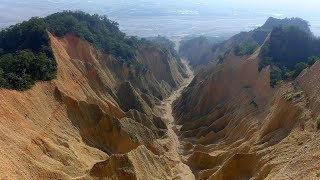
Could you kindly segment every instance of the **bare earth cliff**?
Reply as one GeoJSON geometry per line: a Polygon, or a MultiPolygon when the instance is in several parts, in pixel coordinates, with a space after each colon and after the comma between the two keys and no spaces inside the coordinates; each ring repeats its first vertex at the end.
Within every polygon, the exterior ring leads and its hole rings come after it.
{"type": "Polygon", "coordinates": [[[169,132],[164,119],[160,118],[161,108],[161,100],[167,98],[171,92],[183,84],[186,76],[185,66],[171,56],[165,56],[155,48],[143,53],[139,59],[151,69],[154,69],[153,64],[149,62],[156,58],[158,70],[157,72],[147,71],[141,71],[134,66],[126,64],[115,59],[111,55],[103,54],[76,36],[70,34],[60,39],[50,35],[52,48],[58,65],[57,79],[49,82],[39,82],[32,88],[24,92],[9,90],[0,90],[0,135],[1,157],[0,170],[1,178],[8,179],[145,179],[172,179],[181,173],[186,175],[191,174],[191,170],[182,163],[176,152],[170,153],[170,148],[176,143],[173,135],[169,132]]]}
{"type": "Polygon", "coordinates": [[[258,67],[260,48],[253,55],[240,58],[231,54],[227,56],[223,63],[199,73],[174,104],[174,111],[177,122],[181,127],[179,133],[184,142],[185,163],[190,166],[197,179],[316,179],[320,170],[319,157],[319,136],[317,132],[316,120],[319,115],[319,97],[318,99],[320,76],[318,63],[307,69],[294,82],[285,82],[277,88],[271,88],[269,67],[259,72],[258,67]]]}

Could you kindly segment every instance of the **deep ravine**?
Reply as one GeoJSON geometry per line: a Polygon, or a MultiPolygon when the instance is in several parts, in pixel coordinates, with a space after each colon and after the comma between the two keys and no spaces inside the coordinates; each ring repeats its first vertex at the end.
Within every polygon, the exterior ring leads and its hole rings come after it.
{"type": "Polygon", "coordinates": [[[177,135],[174,131],[174,129],[176,129],[175,121],[172,112],[172,103],[178,98],[179,98],[184,88],[188,86],[191,82],[194,77],[194,75],[188,64],[187,60],[182,60],[183,64],[187,67],[187,73],[189,77],[185,79],[183,84],[178,90],[174,91],[170,97],[163,101],[159,108],[163,110],[163,114],[162,116],[166,121],[168,128],[168,139],[161,143],[163,143],[169,145],[169,150],[165,155],[168,160],[174,164],[173,174],[174,178],[172,179],[182,179],[184,180],[195,179],[194,175],[191,170],[187,165],[183,163],[182,146],[182,145],[177,135]]]}

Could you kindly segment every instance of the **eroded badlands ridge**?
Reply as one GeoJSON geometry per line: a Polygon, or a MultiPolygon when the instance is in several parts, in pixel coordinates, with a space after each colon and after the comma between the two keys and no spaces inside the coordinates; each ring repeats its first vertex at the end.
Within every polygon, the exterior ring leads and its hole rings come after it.
{"type": "Polygon", "coordinates": [[[253,55],[240,58],[231,53],[225,58],[224,62],[198,74],[182,94],[174,106],[174,110],[177,123],[181,125],[180,134],[182,138],[187,144],[184,148],[187,159],[186,164],[190,166],[197,179],[315,179],[319,168],[319,153],[316,149],[319,144],[319,137],[317,131],[316,119],[319,115],[319,104],[316,95],[319,91],[319,63],[314,64],[311,68],[306,70],[293,82],[286,82],[275,88],[270,87],[270,68],[265,68],[259,72],[258,68],[260,48],[253,55]]]}
{"type": "Polygon", "coordinates": [[[184,64],[169,55],[164,55],[158,48],[151,48],[147,51],[142,50],[140,61],[150,66],[154,65],[150,61],[157,61],[157,72],[148,71],[140,72],[133,66],[127,65],[107,54],[102,53],[74,35],[68,35],[62,38],[58,38],[50,34],[51,45],[58,65],[57,79],[50,82],[39,82],[32,88],[24,92],[5,90],[0,90],[1,148],[1,160],[0,173],[2,178],[25,179],[95,179],[99,178],[114,179],[172,179],[177,172],[173,172],[180,160],[170,160],[171,156],[165,156],[172,146],[172,142],[165,121],[161,118],[160,99],[165,99],[172,91],[182,85],[186,76],[184,64]]]}

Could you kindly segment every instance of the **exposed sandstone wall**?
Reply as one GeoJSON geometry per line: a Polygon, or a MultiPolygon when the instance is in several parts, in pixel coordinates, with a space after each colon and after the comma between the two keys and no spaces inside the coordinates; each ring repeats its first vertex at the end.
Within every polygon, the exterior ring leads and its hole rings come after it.
{"type": "Polygon", "coordinates": [[[186,164],[190,166],[198,179],[291,179],[314,179],[320,166],[317,159],[311,160],[317,153],[315,149],[318,140],[315,125],[315,115],[319,110],[316,96],[318,92],[319,68],[318,63],[298,78],[299,85],[293,82],[285,82],[280,86],[274,89],[269,86],[269,72],[268,67],[258,72],[259,50],[249,58],[240,59],[230,54],[223,63],[199,73],[182,95],[174,104],[174,110],[177,121],[181,126],[179,133],[186,145],[184,154],[187,158],[186,164]]]}
{"type": "Polygon", "coordinates": [[[157,80],[161,82],[169,84],[171,87],[176,88],[180,86],[183,81],[183,79],[187,77],[186,73],[185,72],[186,70],[184,66],[181,62],[180,60],[176,60],[170,53],[171,52],[164,52],[155,47],[145,46],[141,46],[138,51],[139,53],[138,60],[142,63],[146,65],[154,75],[157,80]]]}
{"type": "MultiPolygon", "coordinates": [[[[39,82],[32,88],[24,92],[20,92],[8,90],[0,90],[0,144],[1,148],[0,177],[6,179],[75,179],[104,177],[110,179],[114,178],[122,179],[127,176],[122,174],[121,167],[126,168],[129,162],[133,178],[149,178],[170,179],[172,175],[167,160],[162,155],[166,150],[159,144],[158,139],[166,138],[167,129],[166,125],[161,118],[156,116],[160,111],[156,107],[156,103],[170,94],[172,90],[178,87],[181,80],[182,74],[177,71],[171,74],[174,84],[167,79],[158,80],[151,70],[143,72],[131,65],[126,64],[98,51],[82,40],[72,35],[68,35],[63,38],[57,38],[50,35],[52,48],[57,61],[58,69],[57,79],[50,82],[39,82]],[[102,173],[97,175],[96,172],[103,171],[105,167],[113,170],[106,175],[102,173]],[[128,92],[120,88],[128,88],[128,92]],[[163,87],[164,82],[169,85],[163,87]],[[100,166],[101,163],[106,165],[100,166]]],[[[169,67],[175,69],[174,59],[170,59],[169,67]]]]}

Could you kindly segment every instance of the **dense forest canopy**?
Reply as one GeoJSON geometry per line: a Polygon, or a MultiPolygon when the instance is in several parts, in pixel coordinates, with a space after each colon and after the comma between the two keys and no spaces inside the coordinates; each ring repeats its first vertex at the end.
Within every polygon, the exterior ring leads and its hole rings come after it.
{"type": "Polygon", "coordinates": [[[99,48],[105,52],[128,61],[132,61],[135,56],[135,51],[133,39],[127,37],[124,33],[120,31],[117,23],[108,19],[106,16],[92,15],[79,11],[74,12],[70,11],[65,11],[50,15],[44,19],[50,32],[57,36],[63,36],[69,33],[72,33],[87,41],[98,48],[99,48]]]}
{"type": "Polygon", "coordinates": [[[272,86],[276,85],[279,81],[286,79],[294,78],[299,75],[302,70],[311,65],[317,60],[320,55],[320,39],[316,38],[309,33],[296,26],[292,26],[290,27],[277,27],[273,29],[271,33],[270,38],[261,48],[261,54],[262,60],[260,64],[260,69],[266,66],[271,65],[272,70],[271,77],[271,84],[272,86]]]}
{"type": "Polygon", "coordinates": [[[235,55],[240,56],[250,55],[254,53],[259,46],[259,45],[256,41],[252,40],[247,40],[249,41],[246,41],[237,45],[234,47],[234,51],[235,55]]]}
{"type": "Polygon", "coordinates": [[[136,37],[132,36],[128,36],[124,33],[119,30],[118,23],[108,19],[106,16],[101,16],[96,14],[92,15],[84,12],[78,11],[66,11],[57,13],[48,16],[44,19],[47,25],[48,30],[52,33],[57,36],[63,36],[69,33],[72,33],[85,40],[101,50],[106,53],[111,54],[120,59],[126,62],[135,63],[136,58],[137,48],[142,45],[156,45],[161,48],[165,51],[170,51],[177,59],[176,53],[174,49],[174,43],[167,39],[163,37],[159,37],[153,38],[149,40],[145,39],[140,39],[136,37]]]}
{"type": "Polygon", "coordinates": [[[246,33],[241,33],[235,36],[234,40],[235,39],[240,39],[237,43],[236,41],[234,48],[235,54],[239,56],[250,55],[261,45],[263,44],[268,35],[274,28],[279,27],[287,28],[293,26],[309,35],[313,35],[310,29],[310,26],[308,22],[300,18],[292,18],[278,19],[271,17],[265,22],[265,24],[264,25],[258,28],[246,33]]]}
{"type": "Polygon", "coordinates": [[[50,41],[46,29],[46,25],[43,19],[39,18],[32,18],[32,19],[0,31],[0,87],[12,89],[23,90],[31,87],[36,81],[45,80],[50,80],[54,78],[56,74],[56,64],[50,45],[50,41]]]}
{"type": "Polygon", "coordinates": [[[252,31],[251,31],[253,39],[259,44],[262,45],[266,38],[269,33],[276,27],[281,27],[285,28],[287,27],[294,26],[303,31],[311,35],[312,33],[310,29],[310,26],[308,22],[300,18],[292,18],[278,19],[271,17],[265,22],[265,24],[264,25],[252,31]]]}

